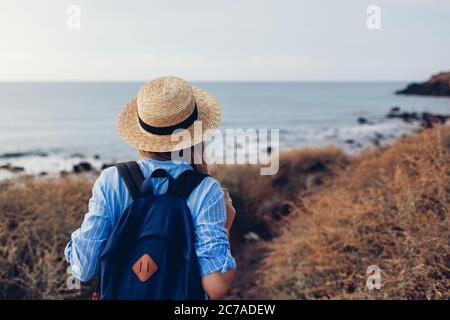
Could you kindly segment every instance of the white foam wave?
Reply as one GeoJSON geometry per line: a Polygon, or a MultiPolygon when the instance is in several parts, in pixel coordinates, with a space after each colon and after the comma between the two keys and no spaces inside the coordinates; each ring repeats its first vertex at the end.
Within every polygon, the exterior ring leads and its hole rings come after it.
{"type": "MultiPolygon", "coordinates": [[[[330,128],[297,128],[283,129],[279,131],[279,145],[274,145],[275,141],[271,141],[267,144],[261,143],[254,136],[243,145],[238,142],[232,143],[225,141],[221,148],[225,155],[225,159],[258,155],[264,157],[271,153],[267,150],[285,150],[293,148],[312,147],[318,147],[328,145],[335,145],[350,153],[354,153],[373,145],[391,143],[401,135],[408,134],[418,127],[418,124],[409,124],[395,119],[382,121],[375,124],[359,124],[347,126],[330,128]]],[[[22,175],[40,175],[44,173],[48,175],[55,175],[63,171],[72,172],[75,165],[85,162],[89,163],[94,170],[101,170],[103,164],[112,162],[107,159],[103,160],[96,157],[85,157],[81,155],[66,155],[58,153],[48,153],[30,152],[0,156],[0,180],[9,179],[22,175]],[[7,168],[1,169],[2,165],[7,168]]]]}
{"type": "Polygon", "coordinates": [[[47,174],[49,175],[61,173],[63,171],[69,172],[73,171],[74,166],[83,162],[87,162],[91,164],[93,169],[100,170],[104,162],[99,159],[91,157],[73,156],[68,156],[57,154],[50,154],[45,156],[38,155],[34,155],[15,157],[0,158],[0,168],[9,166],[9,168],[0,169],[0,180],[9,179],[22,175],[36,175],[47,174]]]}

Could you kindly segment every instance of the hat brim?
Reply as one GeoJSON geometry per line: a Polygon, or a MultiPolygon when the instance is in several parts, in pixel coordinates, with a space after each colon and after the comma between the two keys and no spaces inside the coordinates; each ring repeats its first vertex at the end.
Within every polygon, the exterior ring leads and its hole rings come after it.
{"type": "Polygon", "coordinates": [[[169,135],[158,135],[147,132],[139,125],[137,110],[137,99],[133,98],[130,102],[125,105],[118,116],[117,129],[119,136],[127,143],[133,147],[141,150],[157,152],[166,152],[175,151],[187,148],[197,144],[201,142],[214,132],[213,131],[219,127],[221,118],[221,109],[219,104],[213,96],[203,89],[192,87],[193,93],[195,97],[198,111],[198,117],[197,121],[201,121],[201,125],[192,125],[181,132],[169,135]]]}

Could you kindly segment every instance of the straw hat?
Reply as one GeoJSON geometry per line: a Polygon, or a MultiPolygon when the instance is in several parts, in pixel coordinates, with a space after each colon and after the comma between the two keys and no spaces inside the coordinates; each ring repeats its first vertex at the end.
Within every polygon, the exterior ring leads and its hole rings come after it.
{"type": "Polygon", "coordinates": [[[211,132],[219,127],[221,116],[221,109],[219,104],[213,96],[204,90],[192,86],[184,80],[176,77],[161,77],[148,82],[139,90],[138,95],[125,105],[118,117],[117,128],[120,137],[131,146],[141,150],[157,152],[164,152],[180,150],[201,142],[206,138],[205,131],[211,132]],[[175,129],[184,129],[174,132],[175,129]]]}

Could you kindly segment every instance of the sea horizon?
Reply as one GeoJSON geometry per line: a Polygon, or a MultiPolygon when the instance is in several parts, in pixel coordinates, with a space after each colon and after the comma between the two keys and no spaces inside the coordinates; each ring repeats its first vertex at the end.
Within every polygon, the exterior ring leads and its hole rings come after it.
{"type": "MultiPolygon", "coordinates": [[[[244,83],[242,84],[251,83],[282,83],[280,84],[289,83],[318,83],[316,84],[325,83],[335,84],[344,83],[397,83],[404,84],[423,81],[423,79],[407,80],[402,79],[396,80],[325,80],[291,80],[287,79],[283,80],[279,80],[275,79],[271,80],[233,80],[215,80],[201,79],[197,80],[187,79],[185,80],[191,83],[244,83]]],[[[92,80],[88,79],[81,80],[71,79],[51,80],[41,79],[36,80],[0,80],[0,84],[37,84],[74,83],[144,83],[148,81],[148,79],[138,80],[117,80],[113,79],[109,80],[95,79],[92,80]]]]}

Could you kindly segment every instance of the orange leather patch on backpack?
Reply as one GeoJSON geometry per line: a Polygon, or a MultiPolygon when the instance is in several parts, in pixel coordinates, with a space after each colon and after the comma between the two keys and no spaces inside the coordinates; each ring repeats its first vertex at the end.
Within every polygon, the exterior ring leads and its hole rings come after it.
{"type": "Polygon", "coordinates": [[[159,269],[154,261],[148,254],[143,254],[142,257],[137,260],[132,267],[132,268],[134,272],[141,282],[145,282],[159,269]]]}

